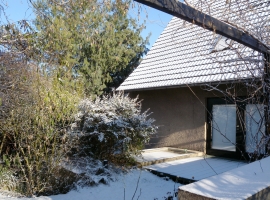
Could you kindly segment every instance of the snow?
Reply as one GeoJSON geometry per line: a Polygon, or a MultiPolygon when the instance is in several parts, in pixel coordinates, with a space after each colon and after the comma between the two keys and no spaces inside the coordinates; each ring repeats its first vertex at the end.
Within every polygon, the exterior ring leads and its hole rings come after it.
{"type": "Polygon", "coordinates": [[[242,166],[247,164],[247,163],[225,159],[214,157],[191,157],[193,158],[189,158],[183,159],[167,162],[157,164],[144,167],[147,168],[147,169],[165,173],[170,174],[175,176],[192,180],[199,180],[213,176],[217,174],[220,174],[235,168],[238,168],[242,166]]]}
{"type": "MultiPolygon", "coordinates": [[[[145,170],[131,169],[126,173],[115,175],[116,181],[108,183],[110,185],[99,184],[98,186],[90,187],[79,188],[77,191],[73,190],[66,194],[55,195],[46,197],[44,196],[32,198],[18,198],[0,194],[0,199],[3,200],[67,200],[72,200],[76,199],[83,200],[114,200],[123,199],[132,200],[130,199],[138,200],[136,199],[145,200],[165,200],[169,196],[173,196],[174,193],[177,192],[178,188],[181,184],[175,183],[168,179],[163,178],[156,176],[145,170]],[[136,189],[137,183],[139,181],[137,192],[136,189]]],[[[174,200],[178,198],[174,197],[174,200]]]]}
{"type": "Polygon", "coordinates": [[[142,153],[143,156],[138,156],[137,155],[136,160],[140,162],[147,161],[151,161],[158,160],[162,159],[169,158],[179,157],[180,154],[179,153],[167,152],[162,151],[159,151],[155,152],[150,152],[142,153]]]}
{"type": "MultiPolygon", "coordinates": [[[[175,183],[167,178],[162,178],[154,175],[144,169],[130,169],[125,172],[115,171],[109,168],[111,172],[108,179],[109,183],[108,185],[101,184],[91,187],[81,187],[66,194],[28,198],[17,198],[7,193],[0,193],[0,200],[71,200],[75,199],[84,200],[112,200],[125,199],[129,200],[134,199],[145,200],[165,200],[170,196],[174,196],[178,189],[215,199],[220,199],[224,200],[231,199],[246,199],[249,197],[270,186],[270,172],[269,168],[270,164],[270,157],[248,164],[247,164],[226,160],[227,164],[217,158],[211,158],[207,159],[209,164],[219,173],[218,169],[222,170],[219,166],[234,165],[233,169],[223,173],[206,178],[194,183],[185,186],[175,183]]],[[[153,165],[151,167],[156,166],[160,166],[160,171],[166,164],[168,169],[170,169],[170,174],[173,174],[174,170],[173,169],[177,166],[177,172],[186,170],[178,168],[182,165],[182,167],[186,166],[189,169],[184,173],[191,173],[188,171],[198,171],[198,168],[192,168],[196,166],[203,170],[199,173],[206,173],[205,169],[208,167],[204,159],[194,158],[188,158],[182,160],[163,163],[161,168],[161,164],[153,165]],[[173,165],[181,161],[181,165],[173,165]],[[187,162],[192,160],[194,162],[187,162]]],[[[77,162],[78,168],[71,166],[74,172],[81,173],[84,165],[87,167],[83,171],[90,174],[93,180],[94,169],[99,169],[102,163],[96,162],[98,163],[83,161],[83,165],[77,162]],[[91,163],[96,166],[90,165],[91,163]]],[[[175,200],[178,198],[174,197],[173,199],[175,200]]]]}
{"type": "Polygon", "coordinates": [[[246,199],[251,196],[268,187],[270,187],[270,172],[269,168],[270,164],[270,157],[268,157],[263,159],[235,169],[226,172],[191,184],[179,187],[181,188],[179,189],[200,195],[216,199],[228,200],[231,199],[246,199]]]}
{"type": "Polygon", "coordinates": [[[174,160],[183,159],[187,158],[192,157],[202,156],[203,154],[202,152],[187,150],[188,149],[183,149],[168,147],[164,147],[160,148],[146,149],[142,151],[141,155],[134,156],[137,162],[141,163],[143,166],[157,163],[166,162],[174,160]]]}

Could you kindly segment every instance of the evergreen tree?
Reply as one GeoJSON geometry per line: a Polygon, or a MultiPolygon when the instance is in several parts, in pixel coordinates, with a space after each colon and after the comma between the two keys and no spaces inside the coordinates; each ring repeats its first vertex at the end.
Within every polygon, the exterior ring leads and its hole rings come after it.
{"type": "Polygon", "coordinates": [[[87,95],[100,95],[107,86],[112,86],[113,77],[115,78],[119,72],[132,70],[146,50],[146,41],[140,35],[144,25],[139,25],[135,20],[130,18],[127,13],[129,6],[129,0],[108,1],[88,0],[70,0],[64,3],[59,0],[37,0],[34,4],[37,16],[35,24],[38,31],[37,39],[39,50],[43,58],[45,58],[44,63],[49,63],[50,66],[61,70],[60,77],[66,72],[70,70],[77,79],[83,82],[87,95]]]}

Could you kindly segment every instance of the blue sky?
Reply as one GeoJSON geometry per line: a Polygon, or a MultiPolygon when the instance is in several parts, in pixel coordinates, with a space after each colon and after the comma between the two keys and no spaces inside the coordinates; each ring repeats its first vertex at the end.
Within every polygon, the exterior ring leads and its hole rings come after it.
{"type": "MultiPolygon", "coordinates": [[[[142,6],[142,9],[140,9],[140,21],[146,20],[146,28],[141,35],[145,38],[149,33],[151,33],[150,42],[149,40],[150,45],[148,47],[150,48],[157,39],[172,17],[172,16],[147,6],[142,6]],[[148,16],[147,18],[146,16],[146,12],[148,16]]],[[[30,20],[34,18],[34,15],[32,11],[30,3],[26,0],[1,0],[5,3],[4,7],[6,11],[6,14],[10,22],[15,22],[22,19],[30,20]]],[[[134,8],[136,9],[130,10],[129,14],[134,17],[138,18],[138,9],[134,8]]],[[[4,19],[2,11],[1,14],[1,18],[2,24],[4,19]]],[[[137,2],[136,4],[135,2],[135,7],[136,7],[137,2]]]]}
{"type": "MultiPolygon", "coordinates": [[[[34,18],[34,15],[32,11],[30,3],[29,4],[28,0],[2,0],[1,2],[1,6],[2,4],[4,8],[7,16],[10,21],[11,22],[15,22],[22,19],[26,19],[30,20],[34,18]]],[[[1,14],[1,21],[4,20],[4,15],[2,11],[1,14]]]]}
{"type": "MultiPolygon", "coordinates": [[[[151,36],[149,41],[150,45],[149,48],[151,47],[158,38],[161,33],[167,25],[170,20],[171,20],[172,16],[163,12],[157,10],[147,6],[140,4],[141,5],[140,14],[140,21],[144,21],[145,19],[146,24],[146,28],[142,33],[142,35],[144,38],[148,36],[149,33],[151,33],[151,36]],[[147,15],[148,17],[145,16],[147,15]]],[[[136,8],[129,10],[130,15],[136,18],[138,18],[138,9],[136,8]]],[[[135,5],[138,4],[137,2],[135,5]]]]}

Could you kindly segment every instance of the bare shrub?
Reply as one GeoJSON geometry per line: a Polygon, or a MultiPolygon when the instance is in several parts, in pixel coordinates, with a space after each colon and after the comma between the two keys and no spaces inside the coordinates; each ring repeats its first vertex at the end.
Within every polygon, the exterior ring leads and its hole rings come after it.
{"type": "Polygon", "coordinates": [[[74,175],[67,178],[73,177],[72,181],[67,182],[65,170],[59,164],[66,154],[69,141],[67,141],[65,135],[77,107],[80,95],[74,90],[67,86],[64,81],[59,81],[55,76],[47,77],[38,72],[38,67],[30,64],[21,58],[19,59],[14,55],[5,54],[8,59],[1,61],[0,92],[1,103],[0,116],[0,155],[6,158],[2,166],[9,168],[18,181],[16,186],[16,190],[26,195],[52,194],[53,193],[66,192],[72,187],[72,183],[76,180],[74,175]]]}

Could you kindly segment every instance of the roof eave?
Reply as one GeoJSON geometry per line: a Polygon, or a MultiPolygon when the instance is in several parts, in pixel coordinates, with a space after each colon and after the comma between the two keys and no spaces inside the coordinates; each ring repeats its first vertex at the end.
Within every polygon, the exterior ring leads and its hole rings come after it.
{"type": "MultiPolygon", "coordinates": [[[[116,89],[116,91],[132,92],[141,91],[157,90],[166,89],[180,88],[187,87],[192,87],[208,85],[212,85],[214,86],[222,84],[240,83],[255,81],[254,80],[254,78],[247,78],[249,79],[233,80],[222,81],[210,82],[197,83],[189,84],[183,84],[179,85],[165,86],[158,87],[144,88],[137,88],[125,90],[122,90],[116,89]]],[[[256,78],[255,79],[256,80],[258,81],[262,79],[260,77],[256,78]]]]}

